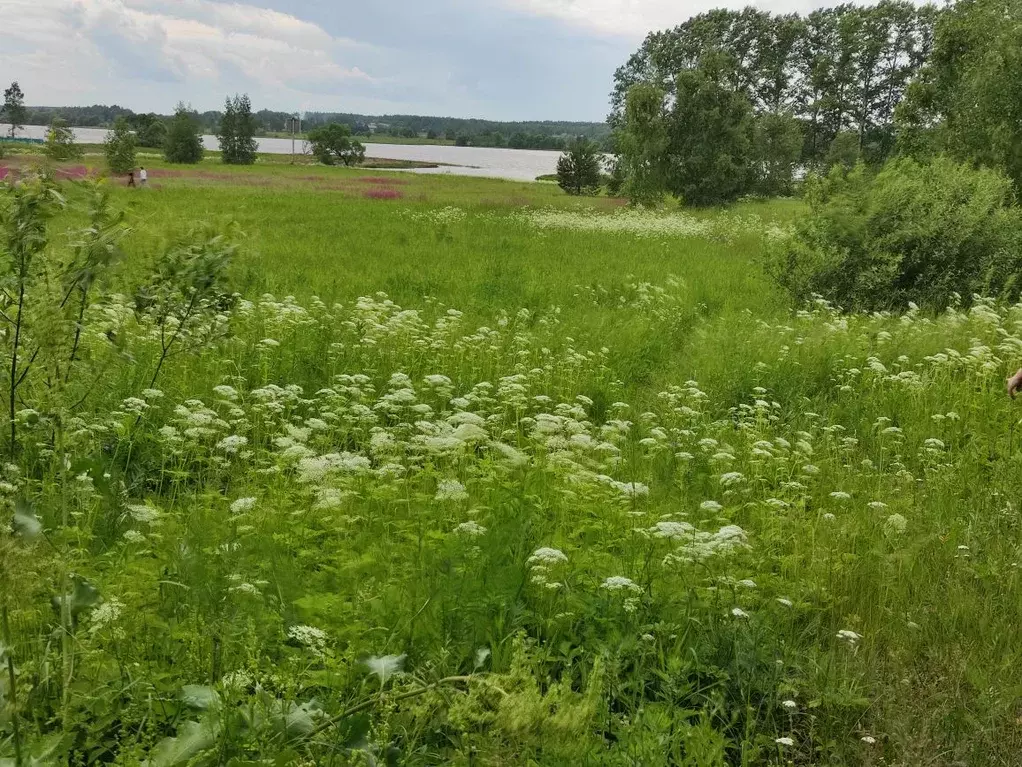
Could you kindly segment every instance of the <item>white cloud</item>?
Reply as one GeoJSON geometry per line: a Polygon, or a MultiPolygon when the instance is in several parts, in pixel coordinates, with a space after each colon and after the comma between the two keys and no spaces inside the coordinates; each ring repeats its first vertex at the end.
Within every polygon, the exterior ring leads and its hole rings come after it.
{"type": "Polygon", "coordinates": [[[39,91],[69,103],[81,103],[89,92],[101,92],[111,80],[132,81],[139,85],[178,83],[196,90],[225,92],[241,87],[274,94],[339,93],[348,88],[372,84],[375,78],[354,63],[356,56],[374,53],[372,48],[347,39],[334,37],[317,25],[285,13],[237,3],[226,4],[203,0],[4,0],[4,44],[0,54],[0,71],[14,73],[39,91]]]}
{"type": "Polygon", "coordinates": [[[687,2],[675,0],[502,0],[506,7],[532,15],[556,19],[606,35],[640,39],[650,32],[673,27],[700,13],[716,8],[727,7],[739,9],[752,5],[766,10],[784,13],[808,10],[819,5],[819,0],[770,0],[766,1],[732,0],[698,0],[687,2]]]}

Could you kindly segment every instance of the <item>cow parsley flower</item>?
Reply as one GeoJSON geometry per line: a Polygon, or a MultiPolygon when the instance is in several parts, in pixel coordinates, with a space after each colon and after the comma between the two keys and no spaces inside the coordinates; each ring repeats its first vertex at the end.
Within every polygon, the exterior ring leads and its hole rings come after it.
{"type": "Polygon", "coordinates": [[[625,590],[638,593],[641,592],[641,588],[630,579],[622,576],[613,576],[608,578],[602,583],[601,587],[610,591],[623,591],[625,590]]]}
{"type": "Polygon", "coordinates": [[[443,480],[438,483],[435,499],[443,502],[447,501],[454,502],[467,500],[469,497],[464,485],[456,480],[443,480]]]}
{"type": "Polygon", "coordinates": [[[488,529],[472,520],[459,524],[454,530],[455,533],[466,535],[470,537],[478,537],[484,535],[488,529]]]}
{"type": "Polygon", "coordinates": [[[742,619],[746,619],[750,617],[748,613],[738,607],[734,607],[731,611],[731,616],[742,619]]]}
{"type": "Polygon", "coordinates": [[[789,737],[781,737],[775,739],[775,743],[779,745],[786,746],[794,746],[794,740],[789,737]]]}
{"type": "Polygon", "coordinates": [[[534,552],[527,561],[530,564],[537,564],[549,566],[568,561],[567,557],[561,550],[547,547],[541,547],[534,552]]]}
{"type": "Polygon", "coordinates": [[[216,448],[230,454],[236,454],[240,449],[248,444],[247,437],[239,435],[231,435],[222,439],[217,443],[216,448]]]}
{"type": "Polygon", "coordinates": [[[327,639],[327,634],[321,629],[311,626],[298,624],[290,627],[287,632],[287,636],[295,642],[309,650],[316,655],[322,656],[325,650],[327,639]]]}
{"type": "Polygon", "coordinates": [[[237,499],[230,504],[230,511],[233,513],[238,514],[249,511],[255,506],[257,499],[253,497],[244,497],[237,499]]]}
{"type": "Polygon", "coordinates": [[[907,520],[903,515],[895,513],[887,517],[884,524],[884,530],[889,535],[899,535],[904,533],[907,528],[907,520]]]}
{"type": "Polygon", "coordinates": [[[730,487],[739,484],[744,481],[745,478],[743,474],[739,472],[728,472],[721,475],[719,479],[720,484],[725,487],[730,487]]]}
{"type": "Polygon", "coordinates": [[[854,648],[861,641],[862,637],[860,634],[850,630],[840,630],[836,635],[838,639],[847,643],[854,648]]]}

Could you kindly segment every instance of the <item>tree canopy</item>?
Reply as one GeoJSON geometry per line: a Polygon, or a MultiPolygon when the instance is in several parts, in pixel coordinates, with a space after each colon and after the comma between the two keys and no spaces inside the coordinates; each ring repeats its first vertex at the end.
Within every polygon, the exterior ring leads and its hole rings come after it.
{"type": "Polygon", "coordinates": [[[557,168],[558,185],[566,192],[573,195],[593,194],[597,193],[602,183],[602,155],[597,144],[582,135],[571,142],[566,152],[558,159],[557,168]]]}
{"type": "Polygon", "coordinates": [[[988,167],[1003,169],[1013,181],[1017,190],[1022,191],[1022,30],[1022,0],[961,0],[945,12],[936,27],[932,54],[898,110],[899,148],[907,154],[923,157],[941,153],[988,167]]]}
{"type": "Polygon", "coordinates": [[[164,143],[164,156],[167,161],[173,163],[192,164],[197,163],[202,159],[204,152],[200,131],[200,125],[194,114],[183,104],[179,104],[173,117],[170,121],[164,143]]]}
{"type": "Polygon", "coordinates": [[[111,171],[115,173],[127,173],[135,167],[136,161],[135,149],[136,145],[136,137],[125,117],[117,117],[113,129],[107,136],[104,143],[104,147],[107,163],[111,171]]]}
{"type": "Polygon", "coordinates": [[[24,104],[24,93],[16,80],[4,92],[4,104],[0,113],[5,121],[9,123],[10,136],[14,138],[17,130],[23,127],[26,121],[26,110],[24,104]]]}
{"type": "Polygon", "coordinates": [[[308,139],[312,147],[313,154],[324,164],[332,165],[339,161],[348,166],[360,164],[365,156],[365,146],[352,137],[350,128],[346,125],[338,123],[332,123],[309,131],[308,139]]]}
{"type": "Polygon", "coordinates": [[[247,94],[240,96],[228,97],[225,102],[225,109],[217,133],[220,145],[222,162],[226,164],[251,164],[255,162],[258,145],[254,137],[257,130],[257,123],[252,114],[251,102],[247,94]]]}
{"type": "Polygon", "coordinates": [[[611,103],[610,123],[619,128],[625,117],[628,91],[641,82],[658,87],[666,101],[674,99],[678,73],[695,69],[707,54],[723,53],[733,62],[730,86],[747,97],[756,114],[787,114],[800,122],[805,138],[801,162],[812,167],[821,165],[832,142],[843,132],[854,133],[860,154],[878,163],[893,151],[893,113],[907,86],[927,58],[932,45],[934,23],[938,14],[933,5],[917,6],[902,0],[884,0],[873,7],[846,5],[817,10],[805,16],[795,14],[779,15],[749,7],[741,11],[720,9],[700,14],[672,29],[650,33],[640,48],[616,73],[611,103]]]}

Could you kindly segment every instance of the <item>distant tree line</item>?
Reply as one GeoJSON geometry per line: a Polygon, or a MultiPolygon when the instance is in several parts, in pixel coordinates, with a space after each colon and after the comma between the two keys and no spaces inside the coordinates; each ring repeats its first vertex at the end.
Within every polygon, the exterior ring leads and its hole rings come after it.
{"type": "MultiPolygon", "coordinates": [[[[463,146],[500,147],[562,151],[579,135],[595,140],[603,149],[610,149],[611,127],[605,123],[551,121],[505,122],[470,119],[406,115],[383,115],[377,116],[348,113],[311,112],[302,115],[302,129],[307,131],[334,123],[346,125],[354,136],[370,136],[439,139],[463,146]]],[[[26,107],[23,124],[50,125],[54,119],[60,119],[73,126],[111,128],[120,116],[137,132],[138,146],[161,147],[171,116],[152,113],[140,113],[118,106],[93,105],[84,107],[26,107]]],[[[263,109],[251,114],[255,136],[289,132],[293,113],[263,109]]],[[[216,135],[227,111],[192,112],[202,132],[216,135]]]]}

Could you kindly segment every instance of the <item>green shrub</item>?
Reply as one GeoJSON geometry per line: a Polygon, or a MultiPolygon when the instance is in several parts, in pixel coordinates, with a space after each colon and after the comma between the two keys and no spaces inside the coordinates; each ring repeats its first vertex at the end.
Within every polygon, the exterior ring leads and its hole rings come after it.
{"type": "Polygon", "coordinates": [[[793,235],[774,246],[768,259],[768,272],[799,299],[818,294],[850,310],[902,309],[913,303],[940,309],[977,293],[1015,300],[1019,295],[1018,271],[1022,268],[1022,211],[1014,204],[1010,179],[996,171],[976,169],[939,157],[928,165],[907,158],[894,161],[873,177],[861,164],[848,172],[836,166],[826,178],[811,178],[805,187],[812,214],[796,225],[793,235]]]}
{"type": "Polygon", "coordinates": [[[110,172],[122,174],[133,170],[136,164],[136,138],[127,121],[122,117],[118,117],[115,122],[112,131],[108,133],[104,141],[104,149],[110,172]]]}

